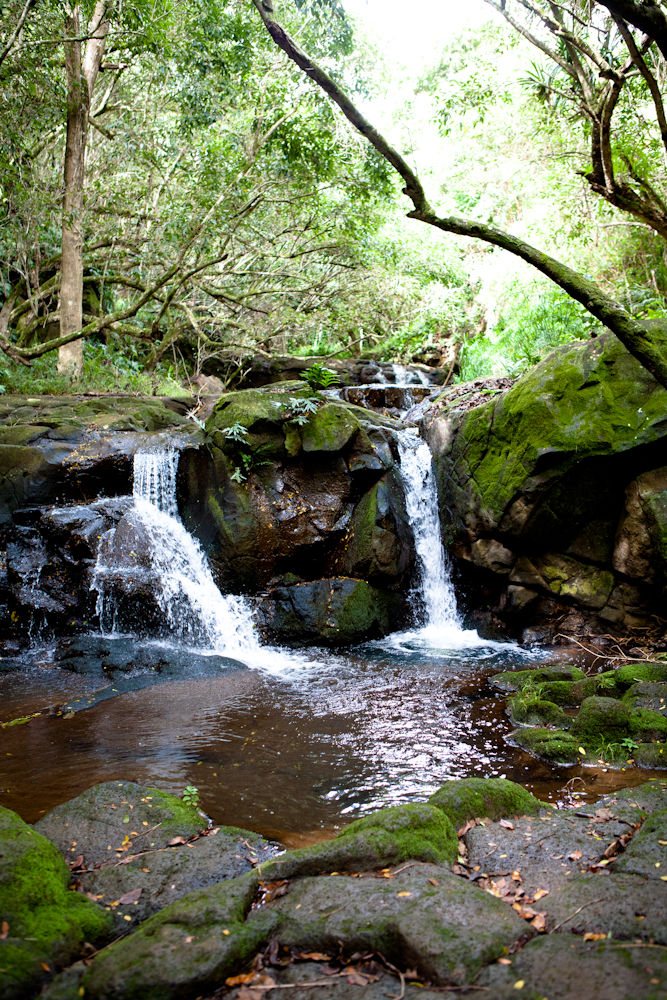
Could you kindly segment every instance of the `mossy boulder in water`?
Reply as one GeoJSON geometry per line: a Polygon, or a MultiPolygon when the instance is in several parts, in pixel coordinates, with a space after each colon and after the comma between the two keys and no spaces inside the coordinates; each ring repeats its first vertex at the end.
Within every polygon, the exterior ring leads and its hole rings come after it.
{"type": "Polygon", "coordinates": [[[429,799],[429,803],[444,812],[458,831],[468,820],[487,817],[494,821],[519,814],[537,815],[544,804],[518,784],[504,779],[465,778],[447,783],[429,799]]]}
{"type": "Polygon", "coordinates": [[[24,1000],[59,966],[67,964],[79,955],[85,942],[96,943],[109,934],[113,922],[111,916],[83,895],[68,890],[69,871],[57,848],[8,809],[0,807],[0,917],[4,925],[0,948],[0,995],[6,1000],[24,1000]]]}
{"type": "Polygon", "coordinates": [[[391,630],[391,595],[371,586],[366,581],[342,577],[301,583],[275,589],[262,604],[260,610],[261,625],[268,634],[282,641],[299,645],[315,642],[337,645],[344,645],[383,635],[391,630]]]}
{"type": "Polygon", "coordinates": [[[552,726],[557,728],[568,729],[572,721],[557,704],[537,694],[531,695],[520,694],[509,700],[508,705],[508,713],[513,724],[545,726],[552,726]]]}

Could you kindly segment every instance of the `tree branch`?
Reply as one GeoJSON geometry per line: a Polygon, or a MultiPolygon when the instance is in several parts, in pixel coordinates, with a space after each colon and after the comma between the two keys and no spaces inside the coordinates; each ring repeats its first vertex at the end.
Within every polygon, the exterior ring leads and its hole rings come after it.
{"type": "Polygon", "coordinates": [[[404,161],[358,111],[334,81],[320,70],[294,42],[272,16],[272,0],[252,0],[276,44],[336,102],[348,119],[392,165],[406,182],[404,192],[412,200],[414,208],[407,216],[447,232],[479,239],[506,250],[530,264],[553,281],[613,332],[625,346],[662,386],[667,387],[667,352],[663,353],[661,344],[655,342],[653,331],[632,316],[586,277],[540,251],[519,238],[481,223],[454,217],[440,218],[429,208],[420,182],[404,161]]]}
{"type": "Polygon", "coordinates": [[[4,47],[0,52],[0,66],[9,54],[23,26],[30,11],[36,4],[38,0],[27,0],[15,28],[4,47]]]}

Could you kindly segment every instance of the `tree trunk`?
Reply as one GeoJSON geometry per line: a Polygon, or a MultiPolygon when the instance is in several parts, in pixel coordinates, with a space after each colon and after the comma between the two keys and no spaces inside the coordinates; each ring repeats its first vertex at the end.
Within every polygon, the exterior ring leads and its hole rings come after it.
{"type": "MultiPolygon", "coordinates": [[[[90,35],[83,58],[79,39],[81,30],[80,7],[75,6],[70,17],[65,19],[65,62],[67,81],[67,127],[64,166],[64,191],[62,225],[62,242],[60,308],[60,337],[68,336],[83,328],[83,221],[85,160],[90,104],[109,28],[108,11],[111,5],[107,0],[98,0],[89,30],[90,35]]],[[[78,338],[60,347],[58,354],[58,371],[76,378],[81,373],[83,362],[83,342],[78,338]]]]}

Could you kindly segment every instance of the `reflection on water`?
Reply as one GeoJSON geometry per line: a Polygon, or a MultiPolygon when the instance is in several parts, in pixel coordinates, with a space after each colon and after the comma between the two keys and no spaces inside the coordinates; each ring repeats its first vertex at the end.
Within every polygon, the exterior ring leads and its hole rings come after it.
{"type": "MultiPolygon", "coordinates": [[[[171,682],[123,694],[67,718],[50,713],[2,731],[1,802],[32,822],[49,809],[101,781],[125,778],[179,793],[188,783],[199,787],[202,806],[216,822],[247,827],[296,845],[327,835],[367,809],[426,797],[448,779],[470,775],[491,776],[503,774],[548,799],[570,776],[582,773],[594,799],[610,787],[647,780],[639,771],[595,773],[588,769],[552,768],[505,743],[510,726],[504,714],[504,700],[490,689],[486,679],[496,671],[524,665],[531,654],[512,646],[492,644],[442,653],[427,650],[425,634],[413,633],[337,655],[319,650],[297,655],[265,650],[270,668],[241,670],[228,675],[171,682]]],[[[86,680],[57,668],[46,650],[39,666],[0,679],[0,712],[4,720],[62,704],[84,688],[86,680]]]]}

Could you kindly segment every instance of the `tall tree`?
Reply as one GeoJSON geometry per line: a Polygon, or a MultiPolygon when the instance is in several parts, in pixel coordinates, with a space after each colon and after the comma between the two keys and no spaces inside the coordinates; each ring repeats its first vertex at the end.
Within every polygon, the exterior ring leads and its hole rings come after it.
{"type": "MultiPolygon", "coordinates": [[[[64,46],[67,83],[67,119],[64,164],[64,193],[63,198],[61,276],[59,313],[61,337],[66,337],[83,329],[83,222],[85,161],[91,103],[104,52],[114,0],[97,0],[92,17],[85,34],[85,48],[82,47],[81,31],[82,27],[81,6],[77,4],[68,11],[64,26],[64,46]]],[[[80,338],[64,343],[59,349],[59,370],[75,376],[81,372],[83,361],[83,343],[80,338]]]]}
{"type": "MultiPolygon", "coordinates": [[[[478,221],[437,215],[428,203],[420,180],[404,159],[364,117],[350,100],[343,88],[296,43],[273,14],[273,0],[252,0],[274,42],[339,106],[346,117],[398,173],[404,182],[403,192],[414,206],[407,216],[444,231],[479,239],[502,248],[519,257],[547,276],[618,336],[624,345],[663,386],[667,387],[667,331],[632,315],[587,277],[519,238],[478,221]]],[[[651,38],[639,42],[623,37],[627,53],[622,61],[617,54],[611,59],[592,48],[579,32],[571,30],[573,23],[599,33],[605,26],[594,23],[594,14],[587,15],[588,22],[576,10],[568,11],[569,25],[562,18],[563,6],[554,2],[544,3],[550,14],[530,0],[520,0],[520,4],[539,25],[537,34],[506,10],[506,0],[502,0],[496,7],[526,38],[547,54],[578,87],[588,102],[584,110],[593,113],[593,174],[591,186],[615,205],[642,218],[662,235],[662,221],[649,209],[661,200],[649,183],[635,177],[633,183],[620,188],[612,173],[613,161],[609,143],[611,121],[622,87],[639,76],[647,89],[659,127],[662,132],[662,101],[654,74],[640,61],[651,45],[651,38]],[[557,45],[550,47],[543,38],[546,31],[557,37],[557,45]],[[599,77],[603,80],[597,100],[590,90],[599,77]]],[[[625,0],[623,7],[646,8],[647,4],[625,0]]],[[[584,4],[581,12],[589,11],[589,4],[584,4]]]]}

